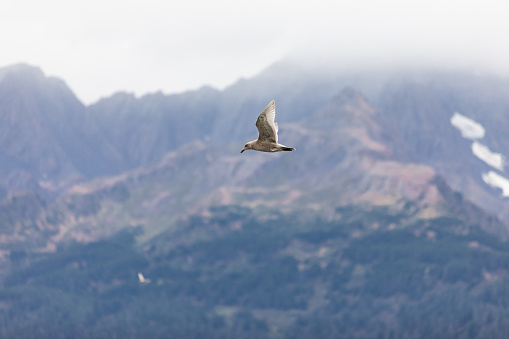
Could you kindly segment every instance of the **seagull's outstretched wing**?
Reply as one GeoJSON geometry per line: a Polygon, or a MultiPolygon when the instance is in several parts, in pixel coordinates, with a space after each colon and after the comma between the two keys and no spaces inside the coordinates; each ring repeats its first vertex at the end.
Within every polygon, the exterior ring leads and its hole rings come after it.
{"type": "Polygon", "coordinates": [[[259,132],[259,141],[278,142],[278,134],[277,136],[278,128],[277,123],[274,122],[275,118],[275,102],[273,99],[266,107],[259,116],[256,123],[256,126],[259,132]]]}
{"type": "Polygon", "coordinates": [[[150,279],[146,279],[143,275],[142,273],[138,273],[139,282],[142,284],[147,284],[151,282],[151,280],[150,279]]]}

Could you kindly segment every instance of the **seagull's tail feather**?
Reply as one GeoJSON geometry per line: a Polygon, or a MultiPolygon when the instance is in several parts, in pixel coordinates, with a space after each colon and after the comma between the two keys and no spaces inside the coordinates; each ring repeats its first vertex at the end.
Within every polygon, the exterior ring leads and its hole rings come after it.
{"type": "Polygon", "coordinates": [[[284,147],[283,146],[282,151],[294,151],[295,149],[296,148],[288,147],[284,147]]]}

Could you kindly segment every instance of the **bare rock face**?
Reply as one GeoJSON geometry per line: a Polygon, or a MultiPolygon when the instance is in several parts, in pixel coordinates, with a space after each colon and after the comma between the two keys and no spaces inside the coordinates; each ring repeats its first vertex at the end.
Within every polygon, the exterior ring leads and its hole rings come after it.
{"type": "MultiPolygon", "coordinates": [[[[259,79],[249,84],[243,81],[222,92],[207,88],[179,95],[168,96],[158,93],[139,98],[122,92],[85,108],[62,81],[44,76],[40,70],[25,66],[0,71],[0,96],[7,97],[0,108],[0,160],[0,194],[6,207],[20,202],[11,199],[28,192],[26,205],[38,206],[38,198],[47,204],[28,218],[40,234],[39,246],[49,251],[60,242],[72,239],[85,242],[108,236],[122,229],[141,226],[145,229],[145,239],[153,237],[196,213],[205,213],[211,207],[234,205],[265,211],[275,208],[286,213],[301,212],[335,219],[338,206],[361,205],[366,208],[384,206],[396,212],[411,209],[412,219],[424,220],[453,215],[478,224],[491,232],[505,237],[507,230],[492,213],[503,219],[502,204],[482,181],[472,170],[482,168],[471,155],[468,145],[450,125],[448,111],[453,109],[451,97],[458,107],[467,107],[465,89],[450,94],[443,88],[455,88],[452,84],[430,85],[426,82],[390,84],[380,91],[382,98],[369,99],[359,90],[346,87],[322,103],[307,111],[298,105],[306,100],[303,93],[314,99],[313,86],[300,84],[298,90],[289,90],[288,97],[295,98],[295,117],[291,116],[292,108],[287,97],[277,108],[281,128],[280,137],[298,149],[291,154],[250,154],[240,157],[238,137],[254,129],[258,98],[241,95],[242,88],[252,90],[259,79]],[[486,213],[478,205],[491,212],[486,213]]],[[[13,230],[25,221],[8,220],[3,245],[8,250],[13,230]]],[[[321,95],[338,85],[321,85],[321,95]]],[[[493,126],[486,123],[486,130],[491,131],[493,126]]]]}
{"type": "Polygon", "coordinates": [[[45,245],[46,250],[53,248],[61,241],[75,240],[85,242],[110,236],[122,229],[143,226],[147,239],[174,227],[181,221],[196,214],[205,213],[211,207],[234,205],[257,210],[260,217],[274,209],[287,213],[317,214],[325,218],[338,218],[337,209],[343,206],[357,205],[388,208],[395,213],[410,213],[413,220],[430,220],[435,218],[452,216],[464,219],[467,223],[480,225],[491,232],[506,237],[506,228],[498,220],[456,194],[432,167],[422,164],[398,161],[390,147],[383,143],[382,129],[376,118],[377,112],[360,92],[348,88],[303,122],[288,124],[280,133],[298,150],[292,154],[276,154],[252,153],[247,156],[238,156],[238,147],[219,147],[195,141],[170,152],[160,162],[114,176],[101,178],[72,186],[35,219],[41,227],[55,230],[45,245]]]}
{"type": "Polygon", "coordinates": [[[461,74],[431,74],[425,76],[421,75],[410,80],[394,82],[386,86],[378,107],[380,113],[377,118],[383,132],[383,142],[392,149],[396,158],[404,162],[417,162],[430,166],[455,190],[459,192],[468,200],[495,215],[505,223],[509,222],[509,215],[507,211],[507,198],[503,196],[501,190],[490,186],[483,179],[492,170],[498,177],[508,177],[509,173],[503,165],[504,152],[509,148],[509,138],[507,133],[509,122],[507,118],[509,85],[501,79],[461,74]],[[451,123],[451,119],[458,114],[474,121],[483,129],[483,133],[474,139],[466,137],[451,123]],[[497,166],[479,157],[479,152],[486,151],[498,155],[502,159],[497,166]]]}
{"type": "Polygon", "coordinates": [[[73,183],[92,177],[100,173],[107,173],[114,164],[115,153],[101,135],[90,135],[94,129],[87,125],[84,106],[74,95],[64,82],[58,79],[45,77],[40,69],[24,65],[18,65],[0,70],[0,95],[1,99],[0,110],[0,160],[2,164],[0,168],[0,182],[11,192],[27,190],[40,193],[57,192],[73,183]]]}

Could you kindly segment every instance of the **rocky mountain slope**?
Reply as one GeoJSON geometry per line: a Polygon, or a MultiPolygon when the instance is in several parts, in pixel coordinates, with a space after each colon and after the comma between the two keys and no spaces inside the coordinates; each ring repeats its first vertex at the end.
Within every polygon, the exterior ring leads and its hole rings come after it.
{"type": "MultiPolygon", "coordinates": [[[[144,234],[138,239],[143,243],[166,231],[195,214],[206,213],[212,207],[235,205],[259,210],[262,218],[265,210],[276,208],[290,214],[298,211],[308,216],[316,215],[326,219],[338,218],[336,211],[339,207],[353,205],[389,207],[394,212],[405,210],[413,216],[413,220],[425,220],[442,217],[458,217],[470,225],[478,225],[502,237],[507,237],[507,227],[494,216],[462,198],[457,198],[445,180],[432,167],[412,162],[401,162],[395,155],[398,151],[383,142],[386,133],[380,122],[380,114],[361,93],[347,87],[321,108],[301,121],[282,124],[279,137],[287,144],[296,147],[298,151],[291,154],[273,154],[250,152],[240,155],[238,143],[225,144],[221,142],[196,140],[176,147],[157,162],[139,159],[147,165],[112,176],[101,177],[70,186],[57,197],[42,205],[39,195],[28,195],[24,199],[33,212],[15,217],[6,212],[7,227],[2,244],[6,254],[13,249],[36,247],[38,251],[53,251],[60,242],[72,240],[87,242],[108,237],[125,228],[142,227],[144,234]]],[[[20,198],[16,195],[3,202],[5,211],[20,203],[20,198]]],[[[124,143],[111,136],[108,142],[120,149],[124,143]]],[[[142,146],[135,157],[148,154],[142,146]]],[[[149,136],[149,143],[160,139],[149,136]]],[[[252,122],[251,135],[257,132],[252,122]]],[[[120,95],[107,101],[128,97],[120,95]]],[[[124,159],[135,159],[125,153],[124,159]]],[[[156,125],[165,125],[160,121],[156,125]]]]}
{"type": "Polygon", "coordinates": [[[86,108],[60,79],[48,78],[39,69],[23,65],[19,65],[0,70],[0,95],[1,99],[0,118],[0,162],[0,183],[7,192],[26,191],[34,191],[42,194],[59,191],[63,187],[102,174],[111,173],[119,169],[117,151],[106,142],[104,136],[99,134],[91,135],[86,118],[86,108]]]}
{"type": "Polygon", "coordinates": [[[490,170],[504,176],[504,164],[489,165],[450,120],[457,111],[486,132],[474,142],[501,153],[506,142],[507,81],[448,74],[336,75],[310,74],[280,63],[253,79],[242,80],[221,92],[208,88],[179,95],[150,94],[140,98],[121,92],[85,108],[61,80],[45,77],[40,70],[24,65],[0,70],[0,270],[3,288],[0,298],[0,332],[6,337],[127,337],[211,337],[276,338],[393,337],[504,337],[508,330],[507,317],[508,232],[505,197],[482,178],[490,170]],[[239,154],[243,144],[256,136],[255,120],[261,108],[275,97],[281,143],[297,148],[296,152],[272,154],[250,151],[239,154]],[[140,286],[135,278],[141,270],[153,283],[140,286]]]}
{"type": "Polygon", "coordinates": [[[504,169],[503,162],[495,168],[475,154],[471,140],[464,138],[458,129],[453,126],[450,119],[457,113],[479,124],[486,134],[478,140],[490,152],[502,155],[509,146],[509,140],[507,136],[509,104],[507,97],[509,84],[501,79],[460,74],[426,74],[415,78],[411,81],[400,81],[386,87],[379,108],[381,114],[384,118],[380,121],[386,134],[385,140],[389,143],[389,147],[395,150],[397,159],[425,164],[434,168],[456,190],[462,193],[466,199],[474,202],[486,210],[497,214],[501,220],[508,221],[507,199],[503,197],[499,188],[493,188],[483,180],[483,175],[493,170],[503,176],[509,174],[504,169]]]}
{"type": "MultiPolygon", "coordinates": [[[[500,199],[500,192],[483,182],[482,174],[487,172],[487,165],[472,155],[470,145],[450,123],[450,118],[458,112],[481,123],[487,130],[485,144],[496,152],[503,152],[509,142],[505,132],[507,123],[504,115],[509,106],[505,94],[509,85],[503,80],[488,76],[430,72],[407,72],[358,74],[344,73],[317,74],[280,62],[253,79],[239,81],[222,92],[205,87],[197,91],[176,95],[153,94],[138,98],[126,93],[119,93],[88,107],[83,107],[61,80],[45,77],[39,69],[24,65],[2,69],[0,80],[2,107],[0,117],[2,124],[0,183],[0,197],[19,191],[33,191],[47,198],[54,197],[74,183],[111,175],[156,163],[168,153],[195,141],[224,147],[256,137],[256,130],[252,127],[257,113],[271,97],[276,99],[278,115],[283,130],[292,131],[291,124],[302,124],[326,105],[347,86],[352,86],[363,95],[375,113],[372,118],[378,125],[379,142],[389,149],[395,161],[428,164],[454,188],[471,201],[504,220],[508,219],[505,199],[500,199]]],[[[321,116],[323,126],[337,126],[334,116],[321,116]]]]}

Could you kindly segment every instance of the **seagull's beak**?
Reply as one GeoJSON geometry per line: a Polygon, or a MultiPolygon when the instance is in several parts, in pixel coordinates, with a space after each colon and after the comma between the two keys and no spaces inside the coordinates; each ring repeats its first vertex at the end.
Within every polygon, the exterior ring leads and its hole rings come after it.
{"type": "Polygon", "coordinates": [[[244,148],[240,153],[242,153],[246,150],[244,148]]]}

